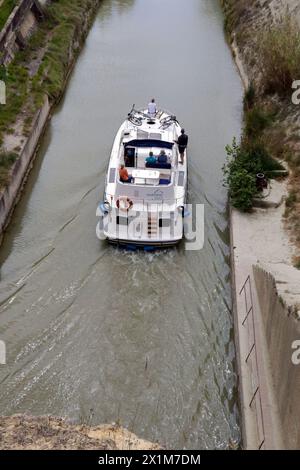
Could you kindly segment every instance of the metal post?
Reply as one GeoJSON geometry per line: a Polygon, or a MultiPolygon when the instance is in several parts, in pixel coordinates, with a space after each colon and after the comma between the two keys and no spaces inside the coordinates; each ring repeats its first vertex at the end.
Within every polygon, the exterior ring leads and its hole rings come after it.
{"type": "Polygon", "coordinates": [[[253,343],[253,346],[252,346],[250,351],[245,361],[247,363],[249,358],[251,355],[251,354],[255,347],[255,343],[253,343]]]}
{"type": "Polygon", "coordinates": [[[258,450],[262,450],[261,449],[265,442],[265,438],[264,438],[259,447],[258,450]]]}
{"type": "Polygon", "coordinates": [[[252,304],[248,312],[247,313],[246,317],[245,318],[242,323],[243,327],[245,324],[245,323],[247,320],[249,316],[249,315],[253,309],[253,308],[252,304]]]}
{"type": "Polygon", "coordinates": [[[258,385],[253,396],[249,405],[250,409],[251,407],[253,402],[259,389],[259,387],[258,385]]]}

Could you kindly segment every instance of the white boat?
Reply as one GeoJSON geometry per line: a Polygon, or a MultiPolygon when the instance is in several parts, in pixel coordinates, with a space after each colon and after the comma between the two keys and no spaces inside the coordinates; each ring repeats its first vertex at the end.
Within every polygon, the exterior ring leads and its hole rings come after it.
{"type": "Polygon", "coordinates": [[[96,231],[99,239],[106,239],[112,243],[133,247],[142,246],[146,248],[170,246],[175,245],[183,239],[183,222],[186,198],[187,184],[187,155],[185,155],[184,162],[180,162],[178,147],[176,142],[181,132],[181,128],[175,116],[165,111],[158,111],[155,116],[151,116],[145,111],[138,111],[133,107],[126,120],[121,126],[114,141],[108,168],[105,186],[104,201],[97,207],[97,215],[100,219],[96,231]],[[120,167],[123,163],[126,169],[131,182],[123,182],[120,178],[120,167]]]}

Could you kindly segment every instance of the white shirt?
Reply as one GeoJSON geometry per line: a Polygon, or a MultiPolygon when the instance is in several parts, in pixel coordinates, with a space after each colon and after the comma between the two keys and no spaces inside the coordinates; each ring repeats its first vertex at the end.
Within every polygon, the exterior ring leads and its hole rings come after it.
{"type": "Polygon", "coordinates": [[[157,111],[157,107],[155,102],[150,102],[148,105],[148,114],[151,116],[155,116],[157,111]]]}

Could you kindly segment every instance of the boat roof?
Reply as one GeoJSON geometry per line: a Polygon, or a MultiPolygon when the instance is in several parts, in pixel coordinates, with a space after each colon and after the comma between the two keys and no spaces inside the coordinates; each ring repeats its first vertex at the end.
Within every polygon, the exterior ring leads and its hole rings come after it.
{"type": "Polygon", "coordinates": [[[181,128],[175,116],[165,111],[159,111],[155,116],[149,116],[146,111],[138,111],[134,109],[120,127],[114,142],[108,170],[106,191],[107,195],[115,197],[121,194],[134,198],[151,199],[150,192],[159,191],[160,198],[174,200],[174,187],[183,188],[186,163],[179,164],[178,148],[175,142],[178,138],[181,128]],[[120,180],[118,169],[124,163],[130,178],[129,183],[120,180]],[[147,161],[151,151],[155,161],[147,161]],[[128,151],[134,149],[132,153],[128,151]]]}

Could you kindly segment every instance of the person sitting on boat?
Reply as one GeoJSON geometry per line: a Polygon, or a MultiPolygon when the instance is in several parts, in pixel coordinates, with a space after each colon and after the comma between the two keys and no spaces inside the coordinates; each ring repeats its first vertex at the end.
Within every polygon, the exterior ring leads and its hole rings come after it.
{"type": "Polygon", "coordinates": [[[149,154],[149,155],[146,159],[146,163],[152,164],[156,163],[156,158],[153,153],[152,150],[149,154]]]}
{"type": "Polygon", "coordinates": [[[183,164],[184,162],[184,154],[186,150],[188,143],[188,135],[185,134],[185,130],[183,128],[181,131],[181,134],[176,142],[178,144],[178,148],[180,156],[180,163],[183,164]]]}
{"type": "Polygon", "coordinates": [[[168,158],[166,154],[165,150],[161,150],[159,155],[158,158],[158,162],[161,163],[166,163],[168,162],[168,158]]]}
{"type": "Polygon", "coordinates": [[[156,116],[157,110],[157,108],[154,97],[148,105],[148,114],[151,115],[149,116],[153,118],[156,116]]]}
{"type": "Polygon", "coordinates": [[[124,164],[121,164],[120,167],[119,171],[120,181],[124,183],[131,183],[132,181],[132,177],[128,175],[128,173],[127,169],[126,169],[124,164]]]}

